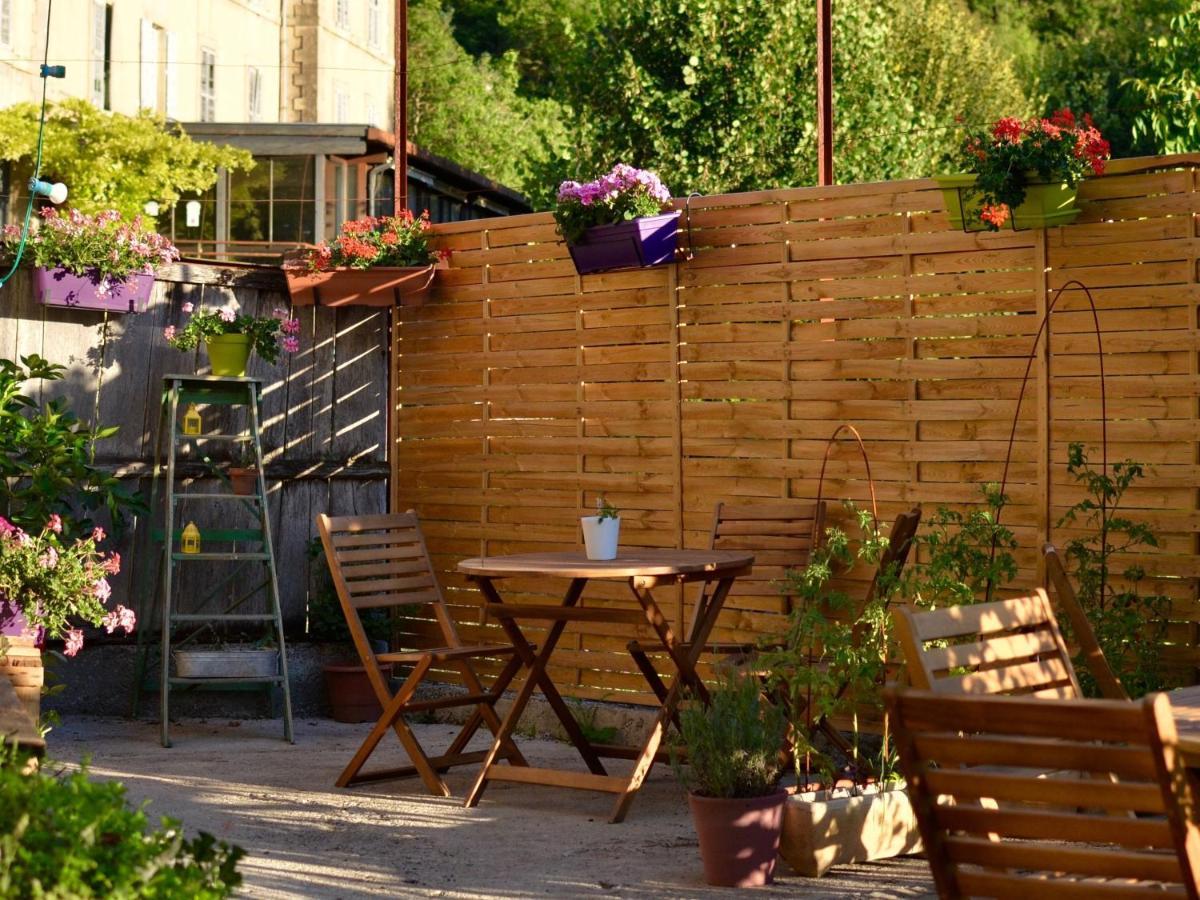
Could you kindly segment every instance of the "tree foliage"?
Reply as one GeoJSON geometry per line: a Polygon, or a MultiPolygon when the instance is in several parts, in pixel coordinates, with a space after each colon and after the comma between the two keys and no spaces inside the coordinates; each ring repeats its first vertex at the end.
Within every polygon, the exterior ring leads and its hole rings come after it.
{"type": "MultiPolygon", "coordinates": [[[[164,206],[173,205],[184,192],[203,192],[217,181],[217,168],[249,169],[253,164],[250,154],[243,150],[195,141],[179,130],[168,125],[162,117],[145,110],[134,117],[101,110],[83,99],[68,99],[48,107],[43,147],[42,179],[63,182],[69,187],[69,204],[89,214],[113,208],[130,218],[141,214],[145,202],[155,200],[164,206]]],[[[18,175],[30,175],[37,148],[39,105],[21,102],[0,111],[0,159],[16,163],[18,175]]]]}

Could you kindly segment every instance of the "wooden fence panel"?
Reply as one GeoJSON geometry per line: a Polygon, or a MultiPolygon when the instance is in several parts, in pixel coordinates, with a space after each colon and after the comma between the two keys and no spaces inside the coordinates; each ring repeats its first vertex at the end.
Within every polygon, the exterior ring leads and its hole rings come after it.
{"type": "MultiPolygon", "coordinates": [[[[979,483],[1000,479],[1023,375],[1038,327],[1057,288],[1076,278],[1093,290],[1104,335],[1110,461],[1131,457],[1148,464],[1148,476],[1126,498],[1130,513],[1156,525],[1162,546],[1122,561],[1146,566],[1149,583],[1175,598],[1168,655],[1175,678],[1195,681],[1197,656],[1200,408],[1197,329],[1200,159],[1191,156],[1114,162],[1107,176],[1083,184],[1084,213],[1073,226],[1045,231],[968,234],[949,230],[939,190],[929,180],[693,198],[689,215],[692,258],[664,268],[577,276],[548,214],[438,225],[438,243],[454,254],[426,302],[397,312],[392,504],[419,510],[455,609],[472,637],[492,629],[480,620],[478,595],[453,570],[463,556],[578,546],[578,517],[589,512],[598,491],[622,509],[622,543],[646,546],[704,546],[715,501],[815,498],[825,441],[838,423],[853,422],[865,437],[884,519],[910,506],[962,508],[979,500],[979,483]]],[[[1035,582],[1040,543],[1077,533],[1057,522],[1082,493],[1065,472],[1068,443],[1081,440],[1099,458],[1100,420],[1091,314],[1075,290],[1065,293],[1033,364],[1015,429],[1005,518],[1020,540],[1021,586],[1035,582]]],[[[577,696],[645,700],[644,689],[615,630],[583,628],[564,647],[557,676],[577,696]]],[[[749,639],[780,627],[782,605],[734,592],[723,615],[719,637],[749,639]]],[[[834,450],[822,489],[825,498],[866,503],[866,482],[857,451],[848,444],[834,450]]],[[[560,585],[513,583],[523,600],[551,602],[560,585]]],[[[627,604],[619,587],[599,586],[587,604],[627,604]]]]}

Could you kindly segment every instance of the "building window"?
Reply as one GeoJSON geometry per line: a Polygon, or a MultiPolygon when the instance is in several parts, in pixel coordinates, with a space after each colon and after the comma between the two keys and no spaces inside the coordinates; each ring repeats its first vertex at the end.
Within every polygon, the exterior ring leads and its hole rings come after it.
{"type": "Polygon", "coordinates": [[[336,0],[336,24],[339,29],[345,30],[349,30],[350,26],[350,0],[336,0]]]}
{"type": "Polygon", "coordinates": [[[200,53],[201,57],[200,72],[200,104],[199,117],[202,122],[215,122],[215,53],[212,49],[202,48],[200,53]]]}
{"type": "Polygon", "coordinates": [[[382,39],[382,0],[368,0],[367,11],[367,37],[368,45],[373,48],[380,48],[382,39]]]}
{"type": "MultiPolygon", "coordinates": [[[[106,109],[111,108],[109,90],[112,7],[103,0],[94,0],[92,8],[91,55],[91,85],[90,98],[93,105],[106,109]]],[[[1,0],[5,5],[12,0],[1,0]]]]}
{"type": "Polygon", "coordinates": [[[252,122],[261,121],[262,115],[262,82],[260,69],[251,66],[248,71],[248,120],[252,122]]]}
{"type": "Polygon", "coordinates": [[[11,47],[12,17],[12,0],[0,0],[0,43],[11,47]]]}
{"type": "Polygon", "coordinates": [[[347,123],[351,120],[349,111],[350,101],[349,94],[344,90],[339,88],[335,90],[335,121],[338,123],[347,123]]]}

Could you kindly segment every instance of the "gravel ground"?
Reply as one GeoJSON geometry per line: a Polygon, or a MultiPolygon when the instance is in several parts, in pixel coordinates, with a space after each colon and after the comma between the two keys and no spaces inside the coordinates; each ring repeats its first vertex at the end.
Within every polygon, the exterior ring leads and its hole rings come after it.
{"type": "MultiPolygon", "coordinates": [[[[189,832],[204,830],[247,849],[242,896],[257,898],[359,898],[382,897],[510,898],[527,897],[716,898],[733,892],[703,884],[696,840],[682,791],[667,767],[656,766],[623,824],[609,825],[610,795],[499,782],[491,785],[476,810],[460,806],[475,773],[474,765],[453,770],[447,778],[453,798],[431,798],[415,778],[338,791],[332,783],[369,728],[364,725],[343,725],[327,720],[297,720],[295,745],[284,744],[279,720],[194,720],[172,727],[173,749],[159,747],[156,724],[117,719],[70,717],[49,735],[49,752],[55,759],[73,763],[89,755],[95,776],[122,780],[133,802],[149,801],[150,814],[182,818],[189,832]]],[[[817,898],[900,898],[928,896],[934,890],[923,859],[902,859],[840,869],[819,880],[796,877],[782,863],[775,885],[758,893],[817,898]]],[[[545,739],[517,739],[532,765],[582,766],[571,746],[545,739]]],[[[454,725],[431,724],[414,727],[427,749],[441,749],[455,733],[454,725]]],[[[383,743],[371,762],[391,766],[404,761],[395,739],[383,743]]]]}

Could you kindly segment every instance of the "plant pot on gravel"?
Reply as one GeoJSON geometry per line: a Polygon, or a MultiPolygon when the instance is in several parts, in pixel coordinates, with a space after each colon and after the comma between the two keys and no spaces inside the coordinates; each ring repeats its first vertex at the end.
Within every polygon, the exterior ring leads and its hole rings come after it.
{"type": "Polygon", "coordinates": [[[716,886],[749,887],[772,883],[779,850],[786,793],[777,786],[782,772],[781,753],[787,723],[782,710],[762,700],[759,681],[754,677],[728,672],[712,691],[709,705],[693,700],[680,713],[680,734],[672,754],[677,774],[690,791],[689,804],[698,838],[706,882],[716,886]],[[686,769],[682,758],[686,751],[686,769]]]}

